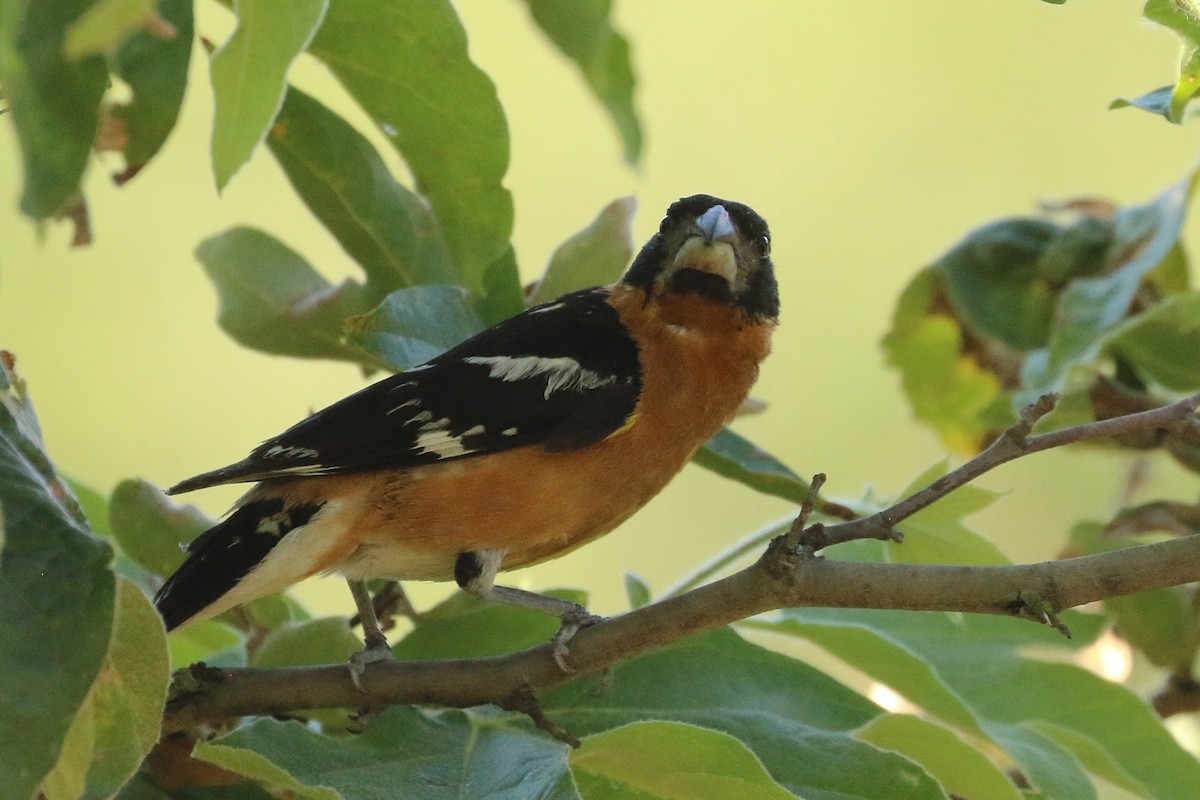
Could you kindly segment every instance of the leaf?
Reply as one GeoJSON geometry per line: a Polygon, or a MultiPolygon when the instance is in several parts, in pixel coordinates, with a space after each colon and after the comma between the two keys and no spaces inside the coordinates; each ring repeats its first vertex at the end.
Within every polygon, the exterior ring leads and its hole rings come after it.
{"type": "Polygon", "coordinates": [[[1170,29],[1180,37],[1182,44],[1178,77],[1170,96],[1167,118],[1171,122],[1180,123],[1188,103],[1200,88],[1200,16],[1190,4],[1169,0],[1147,0],[1143,13],[1146,18],[1170,29]]]}
{"type": "Polygon", "coordinates": [[[767,800],[793,800],[793,795],[775,782],[750,750],[740,740],[721,732],[675,722],[650,721],[626,725],[584,738],[582,747],[570,753],[569,761],[576,783],[587,797],[618,798],[628,796],[677,800],[726,800],[740,797],[767,800]]]}
{"type": "MultiPolygon", "coordinates": [[[[479,599],[459,591],[429,611],[421,614],[417,626],[392,648],[396,659],[407,660],[482,657],[507,654],[542,644],[550,640],[559,627],[558,620],[542,612],[479,599]]],[[[550,590],[542,594],[586,605],[586,594],[573,590],[550,590]]]]}
{"type": "Polygon", "coordinates": [[[1098,273],[1105,264],[1105,255],[1113,239],[1112,223],[1100,217],[1084,215],[1070,225],[1061,226],[1043,219],[1013,218],[992,222],[973,231],[932,266],[943,276],[943,286],[956,316],[979,337],[997,341],[1020,353],[1046,345],[1059,288],[1072,279],[1098,273]]]}
{"type": "Polygon", "coordinates": [[[627,599],[631,609],[641,608],[649,604],[652,600],[652,593],[649,587],[641,577],[632,572],[626,571],[624,575],[624,585],[627,599]]]}
{"type": "Polygon", "coordinates": [[[984,735],[1007,753],[1034,785],[1051,797],[1094,797],[1080,766],[1101,752],[1113,768],[1144,787],[1146,797],[1188,797],[1200,792],[1200,765],[1178,746],[1139,697],[1074,665],[1042,662],[1022,654],[1031,648],[1076,649],[1095,638],[1102,620],[1075,613],[1062,616],[1076,637],[1067,641],[1051,629],[1015,619],[969,614],[789,609],[769,629],[811,639],[875,679],[881,681],[940,720],[973,736],[984,735]],[[1087,752],[1074,753],[1069,737],[1046,737],[1048,724],[1088,742],[1087,752]]]}
{"type": "Polygon", "coordinates": [[[185,557],[183,546],[214,525],[213,521],[193,506],[175,504],[156,487],[141,479],[129,479],[119,483],[114,489],[109,501],[108,516],[114,538],[123,552],[141,567],[158,576],[165,577],[174,572],[182,563],[185,557]]]}
{"type": "Polygon", "coordinates": [[[108,84],[108,74],[103,58],[93,55],[74,62],[66,60],[61,47],[67,30],[91,4],[91,0],[61,0],[55,3],[38,0],[11,0],[0,6],[0,50],[7,54],[0,61],[0,80],[20,143],[25,178],[20,204],[23,213],[39,221],[57,213],[76,195],[96,134],[99,118],[98,107],[108,84]]]}
{"type": "MultiPolygon", "coordinates": [[[[1169,670],[1189,670],[1195,657],[1200,634],[1195,622],[1192,607],[1193,590],[1182,587],[1161,587],[1119,597],[1108,598],[1104,602],[1105,611],[1112,617],[1116,632],[1157,666],[1169,670]]],[[[1099,523],[1081,522],[1072,527],[1066,553],[1072,556],[1082,556],[1122,549],[1144,543],[1136,539],[1108,534],[1099,523]]]]}
{"type": "Polygon", "coordinates": [[[697,465],[763,493],[795,502],[802,502],[809,494],[809,484],[784,464],[740,435],[726,427],[714,434],[693,456],[693,462],[697,465]]]}
{"type": "Polygon", "coordinates": [[[1055,299],[1051,287],[1037,275],[1038,261],[1059,229],[1053,223],[1040,219],[1014,218],[990,223],[972,232],[934,264],[933,268],[942,274],[946,291],[957,315],[980,336],[998,339],[1014,349],[1024,351],[1043,346],[1048,332],[1055,299]]]}
{"type": "Polygon", "coordinates": [[[284,98],[287,72],[292,62],[308,45],[325,15],[329,0],[234,0],[234,9],[238,19],[238,27],[228,41],[213,55],[210,68],[215,104],[212,149],[214,175],[218,190],[222,190],[266,135],[284,98]]]}
{"type": "Polygon", "coordinates": [[[1199,171],[1195,170],[1147,204],[1118,210],[1115,222],[1115,238],[1110,250],[1115,256],[1108,272],[1100,276],[1072,281],[1061,294],[1047,346],[1030,354],[1022,368],[1021,381],[1023,389],[1013,396],[1013,408],[1018,409],[1043,394],[1062,389],[1073,366],[1093,361],[1099,353],[1106,335],[1117,327],[1127,315],[1132,301],[1144,278],[1175,250],[1199,171]]]}
{"type": "Polygon", "coordinates": [[[90,746],[66,750],[47,779],[48,784],[79,786],[80,792],[61,795],[96,799],[112,797],[134,774],[145,756],[159,739],[162,712],[166,697],[169,672],[165,636],[160,618],[145,596],[128,581],[118,580],[112,635],[103,666],[75,720],[90,729],[90,746]]]}
{"type": "Polygon", "coordinates": [[[201,661],[212,667],[224,667],[245,666],[247,660],[243,637],[232,627],[217,620],[208,620],[191,624],[171,632],[168,638],[171,668],[176,669],[201,661]]]}
{"type": "Polygon", "coordinates": [[[115,70],[129,87],[132,95],[128,102],[111,108],[111,114],[123,124],[125,140],[123,150],[126,169],[115,177],[120,184],[129,180],[157,153],[174,127],[178,117],[186,87],[193,37],[192,3],[187,0],[160,0],[157,13],[176,30],[173,37],[165,39],[144,30],[136,31],[124,41],[116,52],[115,70]]]}
{"type": "Polygon", "coordinates": [[[86,56],[103,55],[108,51],[115,48],[136,31],[155,13],[156,0],[97,0],[69,26],[64,38],[63,53],[67,60],[76,61],[86,56]]]}
{"type": "Polygon", "coordinates": [[[994,764],[979,750],[962,740],[951,730],[937,723],[906,714],[887,714],[874,719],[856,733],[857,738],[887,750],[898,752],[920,764],[942,783],[948,794],[973,800],[1020,800],[1020,793],[1006,774],[994,764]]]}
{"type": "MultiPolygon", "coordinates": [[[[962,519],[991,505],[1001,495],[972,485],[964,485],[913,515],[897,526],[905,535],[904,543],[884,542],[884,551],[889,562],[901,563],[1002,565],[1012,563],[989,539],[963,525],[962,519]]],[[[942,462],[924,473],[897,495],[896,500],[909,496],[948,472],[947,462],[942,462]]],[[[884,507],[893,501],[885,501],[884,507]]]]}
{"type": "MultiPolygon", "coordinates": [[[[139,772],[119,791],[114,800],[172,800],[154,781],[143,772],[139,772]]],[[[193,794],[194,800],[207,800],[203,795],[193,794]]],[[[251,797],[243,797],[238,800],[251,800],[251,797]]]]}
{"type": "Polygon", "coordinates": [[[217,743],[198,742],[193,750],[192,757],[254,780],[274,789],[274,793],[306,800],[342,800],[343,795],[326,786],[307,786],[294,778],[285,770],[272,763],[270,759],[250,749],[234,747],[217,743]]]}
{"type": "Polygon", "coordinates": [[[483,322],[462,289],[456,286],[424,285],[393,291],[379,306],[368,313],[347,318],[343,324],[347,340],[363,352],[365,362],[382,364],[391,371],[402,371],[423,363],[460,343],[483,329],[483,322]]]}
{"type": "MultiPolygon", "coordinates": [[[[772,780],[799,796],[853,798],[945,798],[935,782],[911,762],[855,740],[850,732],[878,714],[873,704],[804,664],[754,646],[724,629],[619,665],[615,683],[602,697],[594,697],[588,681],[565,687],[542,699],[547,716],[574,733],[596,738],[598,755],[634,744],[626,736],[649,738],[670,730],[674,737],[657,743],[672,756],[661,760],[663,785],[686,785],[680,765],[720,772],[710,783],[728,787],[728,777],[765,791],[772,780]],[[708,730],[686,731],[653,720],[667,720],[708,730]],[[633,723],[632,730],[606,737],[604,733],[633,723]]],[[[325,738],[295,723],[260,720],[194,750],[196,757],[261,781],[269,787],[299,791],[301,797],[332,797],[319,792],[334,790],[347,799],[378,797],[379,787],[404,787],[405,797],[419,800],[446,797],[576,800],[566,746],[531,728],[524,715],[487,709],[436,712],[397,706],[384,712],[361,736],[341,739],[325,738]]],[[[580,789],[596,784],[599,765],[592,763],[580,789]]],[[[654,778],[631,762],[625,776],[654,778]]],[[[603,768],[614,772],[620,767],[610,755],[603,768]]]]}
{"type": "Polygon", "coordinates": [[[301,666],[344,662],[354,653],[362,650],[363,644],[350,628],[344,617],[326,617],[300,622],[288,622],[270,631],[255,651],[250,661],[250,666],[265,667],[301,666]]]}
{"type": "Polygon", "coordinates": [[[291,86],[266,141],[300,197],[367,275],[367,290],[376,303],[393,290],[418,284],[461,282],[437,222],[426,202],[396,181],[372,144],[349,124],[312,97],[291,86]]]}
{"type": "Polygon", "coordinates": [[[448,0],[421,0],[379,4],[371,0],[335,0],[309,49],[312,54],[322,60],[389,138],[412,171],[418,193],[428,200],[459,270],[462,281],[475,297],[493,297],[494,303],[481,309],[489,325],[520,311],[519,281],[509,239],[514,225],[512,196],[501,182],[508,168],[509,144],[506,121],[492,82],[469,58],[465,32],[448,0]]]}
{"type": "Polygon", "coordinates": [[[1151,91],[1131,99],[1119,98],[1111,102],[1109,109],[1115,109],[1129,107],[1134,107],[1163,117],[1171,122],[1171,100],[1174,87],[1169,85],[1151,91]]]}
{"type": "Polygon", "coordinates": [[[196,255],[218,292],[220,304],[218,321],[223,330],[243,345],[274,354],[359,361],[360,354],[342,344],[342,319],[367,310],[360,286],[348,281],[335,288],[312,269],[302,257],[271,236],[255,229],[236,227],[205,240],[197,248],[196,255]]]}
{"type": "Polygon", "coordinates": [[[933,309],[935,292],[939,291],[940,280],[935,270],[928,268],[918,274],[901,295],[894,313],[892,327],[881,343],[889,365],[900,371],[904,390],[917,419],[934,427],[945,444],[956,453],[974,453],[989,429],[982,415],[1001,395],[1001,383],[993,373],[981,367],[975,358],[964,352],[963,334],[957,320],[933,309]]]}
{"type": "Polygon", "coordinates": [[[588,0],[566,4],[552,0],[525,0],[535,21],[562,53],[579,67],[587,84],[603,105],[620,133],[626,162],[632,165],[639,161],[642,147],[642,132],[633,104],[634,77],[628,41],[611,26],[611,0],[588,0]]]}
{"type": "Polygon", "coordinates": [[[402,790],[405,800],[437,800],[450,796],[469,800],[579,800],[566,769],[566,746],[544,735],[476,723],[476,717],[455,710],[434,715],[409,707],[393,707],[383,712],[360,736],[336,739],[315,733],[297,723],[260,719],[211,743],[197,743],[193,756],[302,798],[317,800],[370,800],[394,794],[390,787],[402,790]]]}
{"type": "Polygon", "coordinates": [[[1171,391],[1190,392],[1200,388],[1200,293],[1188,293],[1170,297],[1122,326],[1108,341],[1109,349],[1132,365],[1141,377],[1155,382],[1171,391]]]}
{"type": "Polygon", "coordinates": [[[624,725],[652,720],[667,720],[723,732],[747,745],[775,781],[797,796],[902,800],[945,797],[934,781],[921,769],[908,760],[856,740],[852,732],[881,713],[873,703],[802,662],[748,643],[729,629],[719,629],[614,666],[612,684],[598,697],[587,680],[567,685],[542,698],[542,708],[550,718],[576,736],[586,737],[624,725]]]}
{"type": "Polygon", "coordinates": [[[6,792],[17,798],[29,797],[55,762],[72,721],[101,666],[112,627],[115,578],[108,566],[112,553],[108,544],[90,535],[82,513],[44,451],[37,422],[24,385],[12,370],[12,356],[0,352],[0,512],[3,524],[3,549],[0,553],[0,643],[0,730],[21,733],[0,736],[0,769],[6,792]]]}
{"type": "Polygon", "coordinates": [[[529,306],[552,301],[569,292],[615,282],[630,262],[633,253],[632,222],[637,206],[635,197],[623,197],[608,204],[588,226],[568,239],[556,249],[545,272],[536,285],[529,299],[529,306]]]}

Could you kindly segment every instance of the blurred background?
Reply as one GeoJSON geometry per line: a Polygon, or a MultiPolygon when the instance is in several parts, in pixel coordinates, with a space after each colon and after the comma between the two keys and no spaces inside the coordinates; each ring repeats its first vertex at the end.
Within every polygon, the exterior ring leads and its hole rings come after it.
{"type": "MultiPolygon", "coordinates": [[[[617,1],[614,20],[631,42],[647,148],[639,168],[625,166],[614,131],[574,70],[532,26],[523,4],[459,0],[473,58],[496,82],[511,130],[512,162],[508,179],[517,207],[515,244],[524,279],[535,279],[555,247],[617,196],[637,196],[636,242],[649,237],[670,201],[703,191],[751,204],[770,222],[783,299],[782,324],[755,393],[769,408],[735,427],[803,474],[826,471],[828,496],[857,497],[871,484],[880,495],[897,491],[945,453],[931,431],[913,424],[896,375],[885,368],[878,345],[899,292],[914,273],[975,226],[1001,216],[1032,212],[1038,200],[1097,194],[1122,204],[1143,202],[1178,179],[1196,160],[1196,126],[1177,127],[1137,110],[1106,110],[1114,97],[1132,97],[1174,80],[1176,38],[1140,19],[1141,3],[941,2],[875,3],[685,0],[617,1]]],[[[233,224],[260,226],[300,252],[331,279],[355,272],[350,260],[303,207],[264,148],[218,197],[208,162],[211,107],[206,58],[197,47],[184,115],[162,154],[125,189],[111,184],[118,162],[94,161],[86,185],[96,243],[71,251],[65,224],[38,230],[16,212],[21,167],[11,126],[0,121],[0,345],[15,353],[36,405],[50,452],[64,472],[105,494],[122,478],[140,476],[160,486],[240,458],[259,441],[365,384],[357,367],[268,356],[242,349],[217,328],[215,294],[191,253],[200,240],[233,224]]],[[[738,538],[793,511],[788,507],[690,466],[664,494],[616,533],[569,556],[509,578],[530,587],[577,586],[589,591],[600,614],[625,609],[621,575],[633,570],[659,591],[738,538]]],[[[1009,556],[1022,561],[1053,557],[1075,518],[1107,519],[1122,500],[1130,458],[1084,459],[1054,451],[999,470],[983,484],[1010,494],[974,520],[1009,556]]],[[[1192,497],[1195,486],[1162,459],[1153,459],[1141,497],[1192,497]]],[[[318,613],[347,613],[352,603],[340,580],[311,580],[298,593],[318,613]]],[[[350,105],[316,63],[302,58],[291,77],[341,111],[350,105]]],[[[232,19],[215,4],[199,4],[198,30],[218,43],[229,33],[232,19]]],[[[188,498],[212,516],[220,515],[240,491],[226,486],[188,498]]],[[[412,586],[419,608],[448,593],[449,586],[412,586]]],[[[405,175],[393,150],[381,148],[384,157],[405,175]]]]}

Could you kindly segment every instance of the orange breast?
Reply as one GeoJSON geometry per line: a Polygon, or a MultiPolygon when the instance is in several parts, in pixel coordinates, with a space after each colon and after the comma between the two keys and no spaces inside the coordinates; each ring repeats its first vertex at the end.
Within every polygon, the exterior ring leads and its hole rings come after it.
{"type": "Polygon", "coordinates": [[[537,446],[374,475],[366,488],[360,476],[340,479],[345,492],[361,493],[360,515],[341,542],[333,543],[327,561],[329,568],[356,577],[382,576],[423,580],[450,580],[457,553],[490,547],[507,550],[502,569],[521,567],[559,555],[612,530],[658,493],[717,429],[730,419],[746,395],[769,348],[771,325],[746,325],[737,312],[687,295],[645,306],[641,291],[618,285],[611,301],[638,342],[643,368],[643,391],[631,423],[601,442],[574,451],[550,453],[537,446]]]}

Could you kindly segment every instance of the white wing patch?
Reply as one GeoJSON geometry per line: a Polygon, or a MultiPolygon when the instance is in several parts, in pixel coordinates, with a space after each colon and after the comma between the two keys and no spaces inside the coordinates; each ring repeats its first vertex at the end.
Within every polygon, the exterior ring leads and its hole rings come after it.
{"type": "Polygon", "coordinates": [[[268,458],[294,458],[317,457],[319,452],[310,448],[295,446],[288,446],[274,445],[265,452],[264,456],[268,458]]]}
{"type": "Polygon", "coordinates": [[[579,390],[599,388],[615,381],[615,376],[603,376],[596,372],[585,368],[573,359],[566,357],[549,358],[536,356],[471,356],[463,359],[468,363],[490,366],[489,377],[508,382],[527,379],[545,374],[547,382],[544,396],[547,400],[553,392],[560,390],[579,390]]]}
{"type": "Polygon", "coordinates": [[[449,434],[449,427],[450,421],[447,417],[425,424],[416,438],[414,449],[419,453],[436,455],[439,459],[456,457],[464,455],[469,452],[462,442],[464,436],[481,434],[485,431],[482,425],[477,425],[456,436],[449,434]]]}

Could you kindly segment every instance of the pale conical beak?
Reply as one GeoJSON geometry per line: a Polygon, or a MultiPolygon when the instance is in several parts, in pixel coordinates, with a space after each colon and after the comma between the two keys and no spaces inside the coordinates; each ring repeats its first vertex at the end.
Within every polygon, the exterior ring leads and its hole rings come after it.
{"type": "Polygon", "coordinates": [[[730,237],[736,232],[732,221],[724,206],[719,204],[713,206],[696,219],[691,232],[702,237],[708,245],[730,237]]]}
{"type": "Polygon", "coordinates": [[[686,268],[722,276],[733,288],[737,274],[737,263],[733,243],[736,237],[736,231],[733,222],[724,206],[718,204],[711,207],[696,219],[689,228],[688,237],[676,255],[673,266],[674,270],[686,268]]]}

